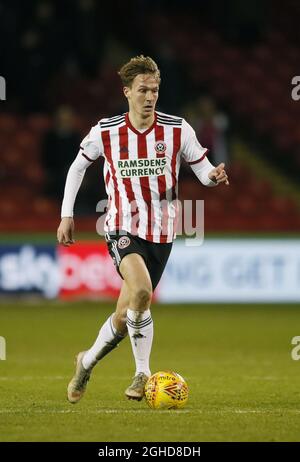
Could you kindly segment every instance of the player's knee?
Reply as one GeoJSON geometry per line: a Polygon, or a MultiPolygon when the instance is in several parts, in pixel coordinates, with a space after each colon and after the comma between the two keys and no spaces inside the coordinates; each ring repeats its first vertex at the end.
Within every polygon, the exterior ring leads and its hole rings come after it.
{"type": "Polygon", "coordinates": [[[127,312],[127,308],[121,312],[116,312],[114,318],[117,323],[122,325],[126,325],[127,312]]]}
{"type": "Polygon", "coordinates": [[[144,310],[148,309],[152,296],[152,291],[150,288],[146,287],[142,287],[135,290],[132,295],[132,306],[139,309],[144,310]]]}
{"type": "Polygon", "coordinates": [[[121,313],[115,312],[114,315],[113,320],[113,324],[118,334],[125,336],[127,333],[127,325],[126,321],[127,315],[127,309],[126,311],[121,313]]]}

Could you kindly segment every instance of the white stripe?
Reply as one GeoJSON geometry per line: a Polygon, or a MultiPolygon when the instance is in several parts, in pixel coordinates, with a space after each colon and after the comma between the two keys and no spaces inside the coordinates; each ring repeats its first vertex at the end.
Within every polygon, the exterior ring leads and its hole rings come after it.
{"type": "Polygon", "coordinates": [[[118,250],[117,245],[117,241],[112,239],[111,238],[112,246],[112,252],[114,253],[118,267],[120,263],[121,262],[121,258],[119,253],[118,250]]]}
{"type": "MultiPolygon", "coordinates": [[[[170,415],[176,414],[181,415],[185,414],[194,415],[202,414],[205,415],[220,415],[249,414],[273,415],[277,416],[284,415],[299,415],[300,410],[296,409],[290,409],[278,407],[279,408],[265,409],[187,409],[172,410],[170,415]]],[[[41,409],[30,409],[26,408],[26,412],[30,414],[76,414],[83,415],[90,414],[88,415],[99,414],[143,414],[148,415],[154,412],[166,415],[166,410],[162,409],[153,410],[149,408],[141,409],[90,409],[85,407],[81,409],[51,409],[47,408],[41,409]]],[[[11,407],[0,409],[0,414],[24,414],[25,407],[11,407]]]]}

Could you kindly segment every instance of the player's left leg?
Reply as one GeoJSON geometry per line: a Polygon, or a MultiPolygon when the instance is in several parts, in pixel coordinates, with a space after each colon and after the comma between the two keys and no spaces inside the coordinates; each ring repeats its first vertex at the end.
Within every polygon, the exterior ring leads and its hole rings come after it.
{"type": "Polygon", "coordinates": [[[153,336],[153,323],[150,310],[150,306],[152,295],[152,284],[150,276],[143,257],[140,254],[132,253],[126,255],[122,260],[119,267],[120,272],[129,289],[130,298],[127,313],[127,328],[131,343],[136,369],[132,384],[126,389],[125,394],[129,399],[141,400],[144,395],[144,386],[149,376],[151,375],[149,363],[153,336]]]}
{"type": "Polygon", "coordinates": [[[144,395],[144,389],[146,381],[151,374],[149,365],[153,336],[153,322],[150,310],[150,305],[153,291],[156,287],[162,275],[171,250],[172,244],[157,244],[137,238],[139,244],[144,256],[144,260],[140,255],[133,254],[129,255],[122,259],[120,266],[120,271],[124,279],[127,283],[131,294],[130,301],[130,307],[127,312],[127,326],[136,365],[136,373],[132,384],[126,389],[125,394],[129,399],[141,400],[144,395]]]}

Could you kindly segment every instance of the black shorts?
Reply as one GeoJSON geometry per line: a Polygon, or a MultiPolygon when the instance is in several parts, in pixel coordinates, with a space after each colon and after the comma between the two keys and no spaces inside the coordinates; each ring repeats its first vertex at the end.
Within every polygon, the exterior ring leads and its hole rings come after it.
{"type": "Polygon", "coordinates": [[[105,237],[110,255],[113,260],[119,275],[123,278],[119,270],[119,266],[124,256],[133,253],[137,253],[143,257],[151,279],[153,291],[159,283],[169,257],[172,247],[172,243],[155,243],[148,241],[124,231],[120,231],[118,232],[114,232],[106,233],[105,237]]]}

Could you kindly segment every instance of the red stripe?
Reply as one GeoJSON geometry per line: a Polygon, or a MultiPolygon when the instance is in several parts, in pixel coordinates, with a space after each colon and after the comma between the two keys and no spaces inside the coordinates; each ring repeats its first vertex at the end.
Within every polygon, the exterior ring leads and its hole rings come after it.
{"type": "Polygon", "coordinates": [[[206,156],[208,152],[208,149],[206,149],[205,153],[203,155],[200,159],[196,160],[197,161],[188,162],[189,165],[193,165],[198,163],[202,161],[206,156]]]}
{"type": "MultiPolygon", "coordinates": [[[[165,242],[168,236],[168,206],[166,194],[166,178],[165,174],[157,178],[158,183],[159,195],[160,206],[162,210],[162,219],[161,226],[160,241],[161,243],[165,242]]],[[[164,141],[164,127],[156,125],[155,130],[155,138],[156,142],[159,141],[164,141]]],[[[165,157],[165,153],[162,155],[157,153],[157,157],[161,157],[165,157]]]]}
{"type": "MultiPolygon", "coordinates": [[[[110,172],[108,169],[105,177],[106,192],[107,190],[108,192],[108,186],[110,179],[110,172]]],[[[107,205],[107,211],[110,208],[111,198],[109,197],[107,205]]]]}
{"type": "MultiPolygon", "coordinates": [[[[166,182],[165,175],[162,175],[158,177],[158,184],[159,188],[160,200],[162,200],[166,198],[166,182]]],[[[155,128],[155,141],[164,141],[164,127],[162,126],[157,125],[155,128]]],[[[157,157],[166,157],[164,152],[163,156],[161,154],[157,153],[157,157]]]]}
{"type": "MultiPolygon", "coordinates": [[[[122,180],[125,187],[127,198],[130,204],[131,210],[131,216],[133,220],[132,222],[131,231],[132,234],[136,235],[138,226],[139,216],[135,195],[132,187],[132,183],[131,178],[125,178],[122,180]]],[[[120,159],[124,160],[125,159],[129,159],[128,142],[128,126],[123,126],[119,128],[119,141],[120,155],[120,159]]]]}
{"type": "Polygon", "coordinates": [[[108,185],[110,178],[110,172],[111,171],[107,170],[106,177],[105,178],[105,182],[107,188],[108,186],[108,185]]]}
{"type": "Polygon", "coordinates": [[[113,164],[112,157],[111,149],[110,134],[110,130],[105,130],[107,131],[102,131],[101,135],[104,148],[104,153],[108,162],[110,166],[114,187],[115,199],[115,204],[117,212],[116,217],[115,228],[120,229],[122,225],[122,204],[121,204],[117,181],[115,168],[113,164]]]}
{"type": "MultiPolygon", "coordinates": [[[[147,216],[148,214],[147,223],[146,240],[153,240],[152,224],[151,222],[152,200],[150,187],[149,178],[147,177],[140,177],[140,184],[143,198],[145,202],[147,209],[147,216]]],[[[147,158],[147,149],[146,136],[143,134],[138,134],[138,158],[147,158]]]]}
{"type": "Polygon", "coordinates": [[[120,154],[120,158],[121,160],[130,158],[129,157],[128,148],[128,131],[127,126],[123,126],[119,128],[119,142],[120,154]]]}
{"type": "Polygon", "coordinates": [[[173,238],[176,230],[176,226],[178,218],[177,197],[176,188],[177,184],[176,171],[177,156],[180,149],[181,141],[181,128],[175,127],[173,129],[173,144],[172,165],[172,201],[175,201],[175,205],[177,209],[174,221],[173,222],[173,238]]]}

